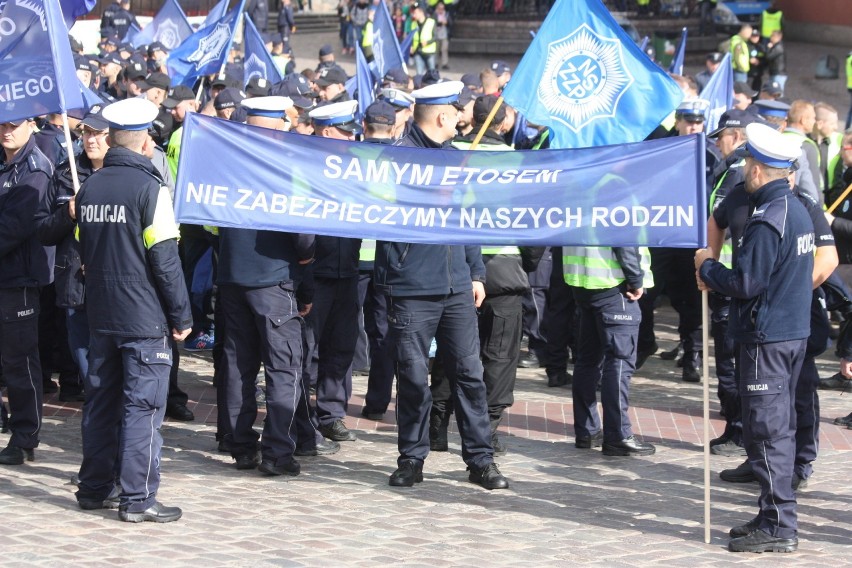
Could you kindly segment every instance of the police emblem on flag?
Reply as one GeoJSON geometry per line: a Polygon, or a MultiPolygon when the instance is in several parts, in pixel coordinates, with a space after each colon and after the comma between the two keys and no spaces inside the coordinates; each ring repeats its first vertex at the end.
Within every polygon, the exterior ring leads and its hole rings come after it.
{"type": "Polygon", "coordinates": [[[267,78],[267,68],[266,63],[261,60],[255,53],[252,53],[244,63],[245,77],[246,82],[255,77],[267,78]]]}
{"type": "Polygon", "coordinates": [[[173,20],[169,19],[158,26],[157,30],[152,40],[162,43],[165,48],[171,51],[181,43],[180,33],[177,24],[173,20]]]}
{"type": "Polygon", "coordinates": [[[198,70],[219,58],[226,47],[229,41],[231,33],[229,24],[220,23],[216,27],[209,35],[199,40],[198,48],[185,60],[190,63],[195,63],[195,69],[198,70]]]}
{"type": "Polygon", "coordinates": [[[373,36],[373,54],[379,73],[386,71],[384,60],[384,40],[380,29],[375,29],[373,36]]]}
{"type": "Polygon", "coordinates": [[[568,35],[549,44],[543,76],[537,91],[538,98],[554,120],[561,122],[575,133],[596,119],[614,117],[620,99],[633,82],[633,77],[623,63],[622,48],[619,39],[603,37],[597,34],[585,23],[568,35]]]}

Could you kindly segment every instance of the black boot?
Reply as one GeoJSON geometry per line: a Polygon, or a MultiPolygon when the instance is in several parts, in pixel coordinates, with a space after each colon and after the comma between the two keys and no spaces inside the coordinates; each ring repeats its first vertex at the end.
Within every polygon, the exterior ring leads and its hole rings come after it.
{"type": "Polygon", "coordinates": [[[702,358],[700,352],[685,352],[683,357],[682,376],[683,382],[698,383],[701,381],[701,376],[702,358]]]}
{"type": "Polygon", "coordinates": [[[496,418],[492,416],[490,420],[491,443],[494,455],[505,455],[507,452],[507,447],[500,439],[498,433],[498,428],[502,418],[502,412],[496,418]]]}
{"type": "Polygon", "coordinates": [[[665,360],[676,360],[682,355],[683,351],[683,342],[679,342],[673,349],[659,353],[659,357],[665,360]]]}
{"type": "Polygon", "coordinates": [[[430,425],[429,429],[430,447],[430,451],[448,451],[448,428],[450,416],[450,412],[440,411],[433,409],[430,414],[430,425]]]}

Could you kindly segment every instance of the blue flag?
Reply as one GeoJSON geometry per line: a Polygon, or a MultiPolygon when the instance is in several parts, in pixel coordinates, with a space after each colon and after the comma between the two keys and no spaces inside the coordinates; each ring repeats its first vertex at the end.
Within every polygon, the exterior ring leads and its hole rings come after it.
{"type": "Polygon", "coordinates": [[[77,18],[89,13],[94,8],[97,3],[97,0],[60,0],[60,6],[63,14],[63,18],[67,29],[70,29],[74,24],[77,18]]]}
{"type": "Polygon", "coordinates": [[[700,94],[700,98],[707,100],[710,104],[705,122],[705,132],[711,132],[717,128],[722,114],[733,106],[734,86],[730,52],[724,56],[722,61],[713,74],[700,94]]]}
{"type": "Polygon", "coordinates": [[[129,25],[126,33],[124,38],[122,38],[122,43],[131,43],[132,38],[139,34],[143,31],[138,27],[135,22],[131,21],[129,25]]]}
{"type": "Polygon", "coordinates": [[[227,11],[230,0],[221,0],[211,8],[206,18],[200,27],[203,28],[221,19],[227,11]]]}
{"type": "Polygon", "coordinates": [[[412,31],[404,38],[400,47],[401,52],[403,56],[404,61],[407,61],[409,56],[415,33],[416,32],[412,31]]]}
{"type": "Polygon", "coordinates": [[[242,13],[245,0],[241,0],[237,6],[220,19],[194,33],[169,54],[167,65],[173,86],[182,85],[191,87],[199,77],[216,73],[222,68],[230,51],[235,29],[242,13]]]}
{"type": "Polygon", "coordinates": [[[245,60],[243,64],[244,70],[244,86],[252,77],[260,77],[273,84],[278,83],[282,80],[281,73],[267,50],[262,39],[250,17],[245,12],[244,17],[244,36],[245,60]]]}
{"type": "Polygon", "coordinates": [[[359,115],[363,120],[367,107],[375,100],[375,81],[362,50],[360,46],[356,46],[356,80],[358,109],[359,115]]]}
{"type": "Polygon", "coordinates": [[[375,12],[373,23],[372,46],[374,59],[378,72],[378,77],[382,77],[392,68],[402,68],[407,71],[405,62],[386,3],[381,0],[375,12]]]}
{"type": "Polygon", "coordinates": [[[525,114],[530,122],[551,127],[554,137],[551,147],[570,148],[618,144],[642,140],[672,112],[683,98],[683,93],[672,79],[649,59],[621,28],[600,0],[557,0],[532,42],[503,93],[506,102],[525,114]]]}
{"type": "Polygon", "coordinates": [[[704,245],[706,235],[705,136],[691,135],[611,147],[529,152],[466,152],[359,143],[277,131],[191,113],[185,119],[175,196],[176,216],[181,223],[297,232],[415,243],[494,245],[666,246],[696,248],[704,245]],[[677,179],[677,191],[659,180],[677,179]]]}
{"type": "Polygon", "coordinates": [[[2,7],[0,18],[6,31],[12,31],[0,39],[0,123],[52,113],[62,112],[84,106],[81,90],[67,36],[68,32],[58,3],[53,0],[27,0],[26,2],[8,1],[2,7]]]}
{"type": "Polygon", "coordinates": [[[680,42],[677,47],[673,58],[669,68],[669,72],[674,74],[681,75],[683,74],[684,59],[688,32],[686,27],[682,27],[682,34],[680,42]]]}
{"type": "Polygon", "coordinates": [[[160,42],[166,49],[170,51],[176,48],[194,32],[177,0],[166,0],[153,19],[142,31],[132,35],[130,41],[135,48],[155,42],[160,42]]]}

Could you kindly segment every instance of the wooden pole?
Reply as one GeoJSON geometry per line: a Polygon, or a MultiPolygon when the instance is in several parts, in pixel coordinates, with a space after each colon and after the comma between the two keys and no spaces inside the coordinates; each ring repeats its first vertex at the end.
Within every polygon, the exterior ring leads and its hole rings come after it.
{"type": "Polygon", "coordinates": [[[71,137],[67,114],[64,110],[61,115],[63,123],[63,128],[66,144],[70,168],[72,176],[73,188],[75,195],[79,190],[80,184],[76,167],[76,160],[74,154],[73,141],[71,137]]]}
{"type": "Polygon", "coordinates": [[[832,213],[847,196],[852,190],[852,184],[850,184],[845,190],[831,206],[826,210],[828,213],[832,213]]]}
{"type": "Polygon", "coordinates": [[[503,97],[500,96],[484,122],[481,126],[479,131],[474,140],[469,150],[475,150],[479,144],[484,134],[490,126],[498,110],[503,102],[503,97]]]}
{"type": "Polygon", "coordinates": [[[704,535],[705,544],[709,544],[711,540],[710,517],[710,448],[709,444],[710,436],[709,401],[709,292],[705,289],[702,293],[702,330],[703,352],[702,370],[703,378],[703,399],[704,477],[704,522],[705,526],[704,535]]]}

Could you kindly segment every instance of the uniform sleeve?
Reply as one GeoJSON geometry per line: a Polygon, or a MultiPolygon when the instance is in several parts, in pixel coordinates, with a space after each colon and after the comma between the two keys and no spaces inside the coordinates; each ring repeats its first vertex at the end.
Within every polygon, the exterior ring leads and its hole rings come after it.
{"type": "Polygon", "coordinates": [[[761,222],[755,222],[747,229],[743,239],[744,245],[739,250],[737,265],[734,269],[729,269],[716,260],[708,259],[700,267],[700,277],[711,289],[724,295],[741,299],[749,299],[760,295],[768,286],[780,245],[780,235],[771,225],[761,222]]]}
{"type": "Polygon", "coordinates": [[[471,280],[485,283],[486,279],[486,275],[485,266],[482,259],[481,250],[481,246],[465,246],[465,255],[467,264],[470,268],[471,276],[471,280]]]}
{"type": "Polygon", "coordinates": [[[155,244],[148,248],[147,256],[157,288],[165,303],[167,321],[172,329],[183,330],[191,328],[193,323],[187,288],[182,269],[176,240],[170,239],[155,244]]]}
{"type": "Polygon", "coordinates": [[[299,260],[308,260],[313,259],[315,255],[316,243],[315,235],[309,234],[295,234],[292,236],[293,240],[293,244],[297,253],[299,260]]]}
{"type": "Polygon", "coordinates": [[[34,220],[40,204],[48,192],[49,178],[47,173],[40,171],[27,173],[15,186],[10,188],[0,213],[0,258],[4,257],[32,237],[36,231],[34,220]]]}
{"type": "Polygon", "coordinates": [[[634,247],[617,247],[612,249],[615,256],[622,268],[623,273],[630,289],[637,290],[643,287],[644,272],[641,267],[641,256],[638,248],[634,247]]]}
{"type": "Polygon", "coordinates": [[[835,239],[831,228],[821,208],[808,199],[803,200],[813,223],[816,241],[815,245],[818,247],[829,246],[835,246],[835,239]]]}
{"type": "Polygon", "coordinates": [[[35,219],[37,237],[43,246],[55,246],[59,244],[67,237],[73,233],[76,223],[70,216],[68,212],[68,198],[60,199],[61,194],[63,194],[62,185],[57,173],[51,181],[49,188],[40,202],[35,219]]]}
{"type": "Polygon", "coordinates": [[[174,217],[173,205],[167,186],[161,186],[158,191],[155,198],[149,200],[143,219],[143,239],[145,248],[150,250],[153,246],[167,240],[179,238],[179,229],[174,217]]]}

